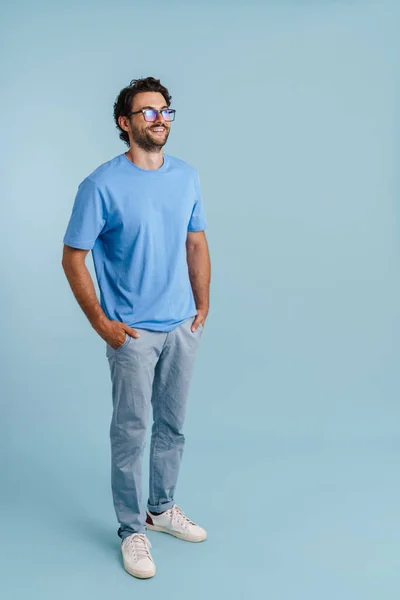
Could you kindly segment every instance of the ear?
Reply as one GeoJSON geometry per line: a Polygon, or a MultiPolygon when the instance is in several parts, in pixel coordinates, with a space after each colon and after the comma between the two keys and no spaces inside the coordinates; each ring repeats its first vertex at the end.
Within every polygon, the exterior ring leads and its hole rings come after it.
{"type": "Polygon", "coordinates": [[[119,116],[118,119],[118,123],[121,128],[122,129],[127,132],[129,131],[127,124],[127,117],[123,116],[119,116]]]}

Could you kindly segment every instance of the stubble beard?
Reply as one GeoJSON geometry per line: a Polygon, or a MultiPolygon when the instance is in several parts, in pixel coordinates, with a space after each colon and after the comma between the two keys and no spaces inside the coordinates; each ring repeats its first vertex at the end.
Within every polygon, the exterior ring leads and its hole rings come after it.
{"type": "Polygon", "coordinates": [[[163,138],[158,141],[154,139],[148,129],[143,130],[139,130],[135,128],[132,128],[132,135],[133,139],[138,146],[147,152],[158,152],[164,146],[167,141],[169,134],[168,129],[164,128],[166,134],[163,138]]]}

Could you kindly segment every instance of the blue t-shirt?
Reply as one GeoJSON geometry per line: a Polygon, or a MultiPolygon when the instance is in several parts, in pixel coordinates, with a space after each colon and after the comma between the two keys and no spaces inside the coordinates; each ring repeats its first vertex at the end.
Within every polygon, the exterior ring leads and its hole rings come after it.
{"type": "Polygon", "coordinates": [[[163,153],[164,162],[160,168],[153,170],[145,170],[135,165],[123,153],[99,166],[79,184],[71,215],[63,240],[64,244],[77,248],[92,250],[93,261],[100,294],[100,304],[108,319],[125,322],[128,326],[166,332],[170,331],[182,322],[197,313],[186,260],[186,245],[187,231],[203,231],[207,227],[198,172],[195,168],[179,158],[163,153]]]}

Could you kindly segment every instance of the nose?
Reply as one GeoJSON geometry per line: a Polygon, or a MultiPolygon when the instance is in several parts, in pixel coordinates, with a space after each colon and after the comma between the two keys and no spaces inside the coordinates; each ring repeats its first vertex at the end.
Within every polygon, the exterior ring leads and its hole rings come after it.
{"type": "Polygon", "coordinates": [[[154,122],[155,123],[159,125],[166,125],[167,123],[167,122],[162,115],[160,111],[158,111],[156,119],[154,122]]]}

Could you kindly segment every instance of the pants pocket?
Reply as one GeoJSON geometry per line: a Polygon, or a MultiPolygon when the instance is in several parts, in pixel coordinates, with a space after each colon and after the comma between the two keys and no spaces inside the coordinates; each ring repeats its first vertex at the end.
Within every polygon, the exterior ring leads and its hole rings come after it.
{"type": "Polygon", "coordinates": [[[120,352],[129,342],[131,338],[131,336],[125,332],[126,337],[125,338],[124,342],[118,348],[114,349],[116,352],[120,352]]]}

